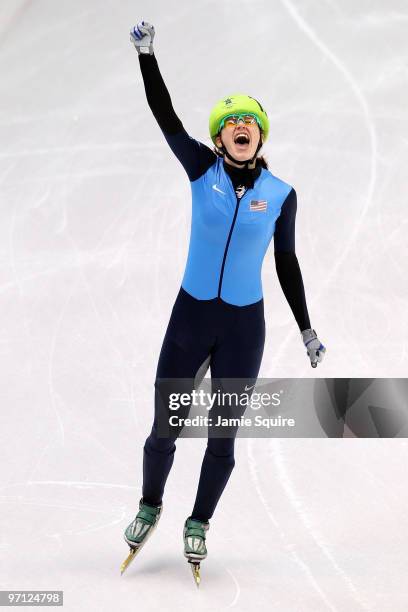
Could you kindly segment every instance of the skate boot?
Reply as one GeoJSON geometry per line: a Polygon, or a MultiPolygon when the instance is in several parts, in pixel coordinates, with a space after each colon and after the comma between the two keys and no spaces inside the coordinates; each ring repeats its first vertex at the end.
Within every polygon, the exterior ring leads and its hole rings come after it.
{"type": "Polygon", "coordinates": [[[200,562],[207,557],[207,551],[205,542],[206,536],[206,532],[209,528],[209,522],[203,522],[188,517],[185,522],[183,531],[184,547],[184,556],[187,558],[191,568],[196,585],[199,586],[201,580],[200,573],[200,562]]]}
{"type": "Polygon", "coordinates": [[[125,571],[131,562],[149,538],[156,527],[162,512],[162,505],[154,506],[143,503],[143,497],[139,503],[139,510],[135,518],[126,529],[124,534],[124,538],[130,548],[130,552],[126,560],[122,563],[121,570],[121,575],[125,571]]]}

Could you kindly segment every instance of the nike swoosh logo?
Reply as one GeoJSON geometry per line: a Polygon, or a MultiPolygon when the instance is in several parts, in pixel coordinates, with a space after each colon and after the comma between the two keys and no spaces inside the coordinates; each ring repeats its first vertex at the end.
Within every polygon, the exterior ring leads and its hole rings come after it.
{"type": "Polygon", "coordinates": [[[225,192],[224,192],[218,188],[216,184],[215,183],[212,187],[214,190],[224,195],[226,195],[225,192]]]}
{"type": "Polygon", "coordinates": [[[245,391],[252,389],[255,385],[249,386],[249,388],[246,384],[245,387],[245,391]]]}

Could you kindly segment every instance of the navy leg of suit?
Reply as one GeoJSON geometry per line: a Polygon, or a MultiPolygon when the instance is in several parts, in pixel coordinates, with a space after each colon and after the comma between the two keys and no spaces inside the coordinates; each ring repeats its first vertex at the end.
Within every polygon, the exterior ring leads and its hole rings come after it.
{"type": "MultiPolygon", "coordinates": [[[[210,360],[213,393],[219,390],[242,390],[245,384],[255,384],[262,358],[265,334],[265,325],[263,311],[263,300],[247,306],[236,306],[228,304],[217,298],[210,300],[197,300],[181,288],[174,305],[160,354],[155,381],[155,417],[151,432],[144,445],[143,470],[143,498],[146,503],[157,504],[162,501],[166,480],[173,464],[177,435],[173,433],[167,437],[159,437],[159,423],[165,421],[168,414],[169,392],[176,389],[167,385],[169,379],[174,379],[177,391],[190,393],[197,385],[197,375],[206,359],[210,360]]],[[[203,521],[210,520],[234,466],[234,444],[237,428],[225,429],[226,437],[213,437],[210,431],[200,475],[196,499],[192,516],[203,521]]],[[[211,417],[216,418],[218,409],[216,405],[211,409],[211,417]]],[[[188,405],[180,416],[188,416],[188,405]]]]}

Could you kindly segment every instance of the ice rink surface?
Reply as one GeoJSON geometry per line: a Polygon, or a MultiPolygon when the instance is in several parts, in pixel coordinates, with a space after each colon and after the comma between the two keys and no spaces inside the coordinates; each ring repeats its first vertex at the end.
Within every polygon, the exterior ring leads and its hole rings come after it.
{"type": "Polygon", "coordinates": [[[263,273],[267,339],[260,377],[405,377],[408,371],[406,262],[408,257],[406,197],[407,156],[407,42],[408,8],[406,2],[371,0],[182,1],[2,0],[0,7],[0,135],[1,443],[0,589],[63,589],[67,611],[268,610],[279,612],[403,612],[408,610],[406,441],[383,439],[238,439],[236,466],[212,521],[208,539],[209,557],[202,565],[202,588],[197,592],[182,553],[182,525],[193,504],[206,439],[181,439],[165,494],[163,518],[154,537],[122,578],[118,569],[127,551],[121,535],[137,509],[141,484],[142,445],[152,423],[154,374],[163,336],[182,277],[188,246],[191,201],[188,178],[166,145],[146,103],[136,52],[129,41],[128,30],[142,18],[156,25],[155,52],[177,113],[192,136],[208,144],[207,119],[213,102],[238,89],[262,100],[271,120],[271,137],[264,150],[273,173],[295,186],[298,195],[297,248],[312,324],[327,347],[326,361],[315,371],[310,368],[295,322],[276,277],[272,247],[265,258],[263,273]]]}

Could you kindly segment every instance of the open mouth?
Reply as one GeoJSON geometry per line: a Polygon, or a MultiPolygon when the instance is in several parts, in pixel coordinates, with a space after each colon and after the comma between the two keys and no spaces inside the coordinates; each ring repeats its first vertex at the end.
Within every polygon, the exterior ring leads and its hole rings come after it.
{"type": "Polygon", "coordinates": [[[249,135],[244,132],[242,132],[237,134],[234,138],[234,144],[239,148],[245,148],[249,145],[250,141],[249,135]]]}

